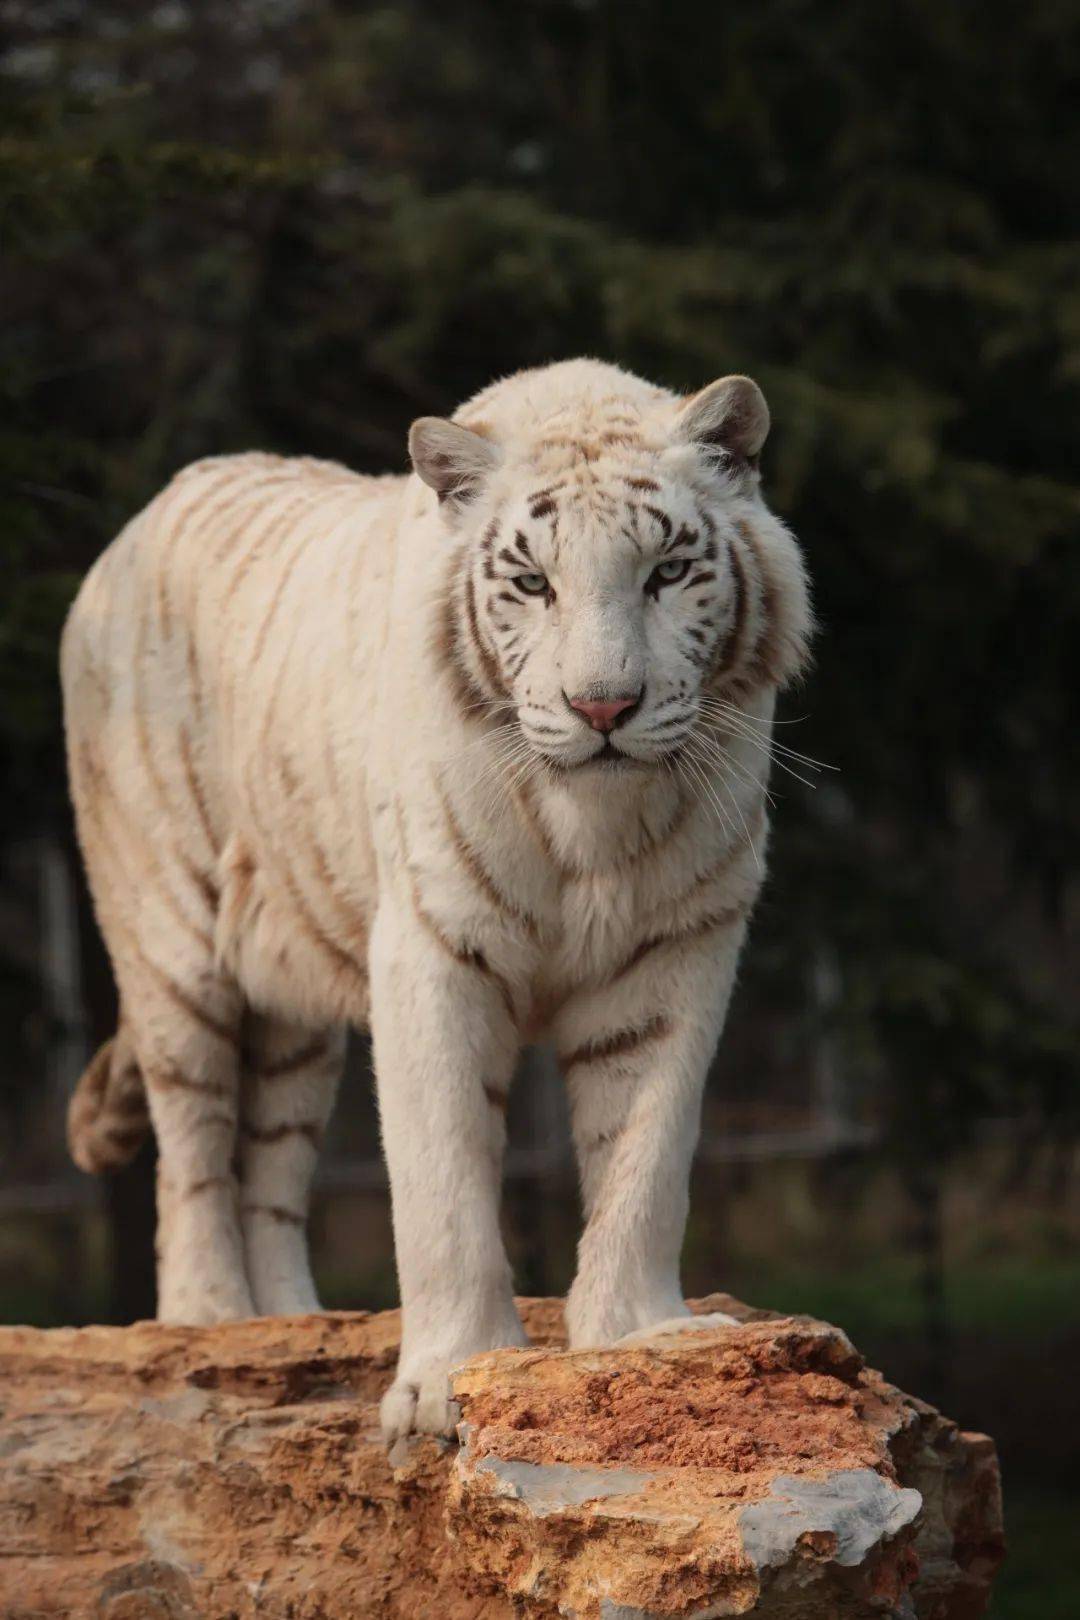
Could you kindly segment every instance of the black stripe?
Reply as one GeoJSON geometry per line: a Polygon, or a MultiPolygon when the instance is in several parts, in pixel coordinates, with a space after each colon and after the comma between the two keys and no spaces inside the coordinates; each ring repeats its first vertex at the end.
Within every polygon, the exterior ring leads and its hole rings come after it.
{"type": "Polygon", "coordinates": [[[706,937],[710,934],[743,920],[751,907],[745,903],[706,916],[684,929],[676,932],[649,936],[642,940],[611,976],[607,983],[613,984],[630,972],[655,950],[670,946],[681,946],[706,937]]]}
{"type": "Polygon", "coordinates": [[[560,1055],[560,1064],[565,1072],[578,1065],[598,1062],[625,1055],[643,1046],[666,1036],[671,1031],[671,1021],[664,1015],[658,1014],[640,1026],[628,1028],[594,1041],[587,1042],[565,1055],[560,1055]]]}

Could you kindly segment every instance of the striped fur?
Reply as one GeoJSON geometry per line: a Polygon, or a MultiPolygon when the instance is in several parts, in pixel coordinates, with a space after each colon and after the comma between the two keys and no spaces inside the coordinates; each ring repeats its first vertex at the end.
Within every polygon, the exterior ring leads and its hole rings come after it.
{"type": "Polygon", "coordinates": [[[521,1043],[543,1037],[562,1053],[588,1218],[567,1311],[574,1343],[598,1343],[681,1311],[676,1265],[701,1091],[763,867],[769,729],[776,690],[800,669],[811,623],[796,544],[761,501],[755,463],[768,415],[752,384],[732,378],[685,402],[609,366],[579,360],[506,379],[463,408],[455,422],[422,421],[413,428],[414,477],[370,479],[329,464],[256,454],[203,461],[181,473],[105,552],[86,580],[64,634],[63,673],[70,773],[80,837],[124,1012],[120,1035],[92,1063],[71,1105],[71,1151],[87,1170],[122,1163],[151,1121],[159,1142],[159,1313],[177,1321],[318,1308],[303,1239],[310,1180],[333,1100],[347,1024],[372,1029],[405,1318],[401,1368],[382,1410],[387,1434],[447,1427],[446,1368],[472,1351],[521,1340],[496,1213],[509,1084],[521,1043]],[[606,740],[566,700],[638,694],[640,699],[606,740]]]}

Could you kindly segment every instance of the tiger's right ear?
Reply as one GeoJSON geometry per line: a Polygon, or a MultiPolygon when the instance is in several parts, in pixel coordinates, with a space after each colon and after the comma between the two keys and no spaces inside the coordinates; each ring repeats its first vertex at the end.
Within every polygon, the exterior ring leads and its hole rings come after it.
{"type": "Polygon", "coordinates": [[[423,482],[436,491],[440,504],[448,503],[452,510],[459,511],[478,495],[484,483],[501,461],[501,453],[481,427],[469,427],[443,418],[423,417],[413,422],[409,435],[409,451],[414,469],[423,482]]]}

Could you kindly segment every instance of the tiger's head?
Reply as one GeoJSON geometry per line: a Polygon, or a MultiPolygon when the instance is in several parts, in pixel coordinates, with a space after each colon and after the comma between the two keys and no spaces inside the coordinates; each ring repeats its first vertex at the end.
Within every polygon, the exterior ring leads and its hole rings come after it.
{"type": "Polygon", "coordinates": [[[805,572],[798,546],[761,500],[757,463],[770,424],[765,398],[749,377],[729,376],[684,400],[598,361],[571,361],[508,378],[476,397],[451,420],[423,417],[411,427],[410,450],[415,472],[436,494],[454,556],[450,587],[443,604],[437,651],[463,713],[516,725],[538,757],[558,772],[649,768],[677,754],[712,701],[744,703],[762,688],[779,688],[804,666],[812,623],[805,572]]]}

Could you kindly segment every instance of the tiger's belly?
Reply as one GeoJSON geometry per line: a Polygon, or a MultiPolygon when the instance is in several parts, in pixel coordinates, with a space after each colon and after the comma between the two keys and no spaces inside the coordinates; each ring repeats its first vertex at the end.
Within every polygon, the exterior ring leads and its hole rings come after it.
{"type": "Polygon", "coordinates": [[[251,839],[235,834],[226,845],[221,862],[221,902],[215,943],[219,961],[234,976],[252,1007],[314,1027],[345,1023],[364,1028],[369,1019],[368,944],[377,902],[373,866],[362,860],[345,876],[330,867],[318,844],[298,845],[295,855],[264,851],[251,839]]]}

